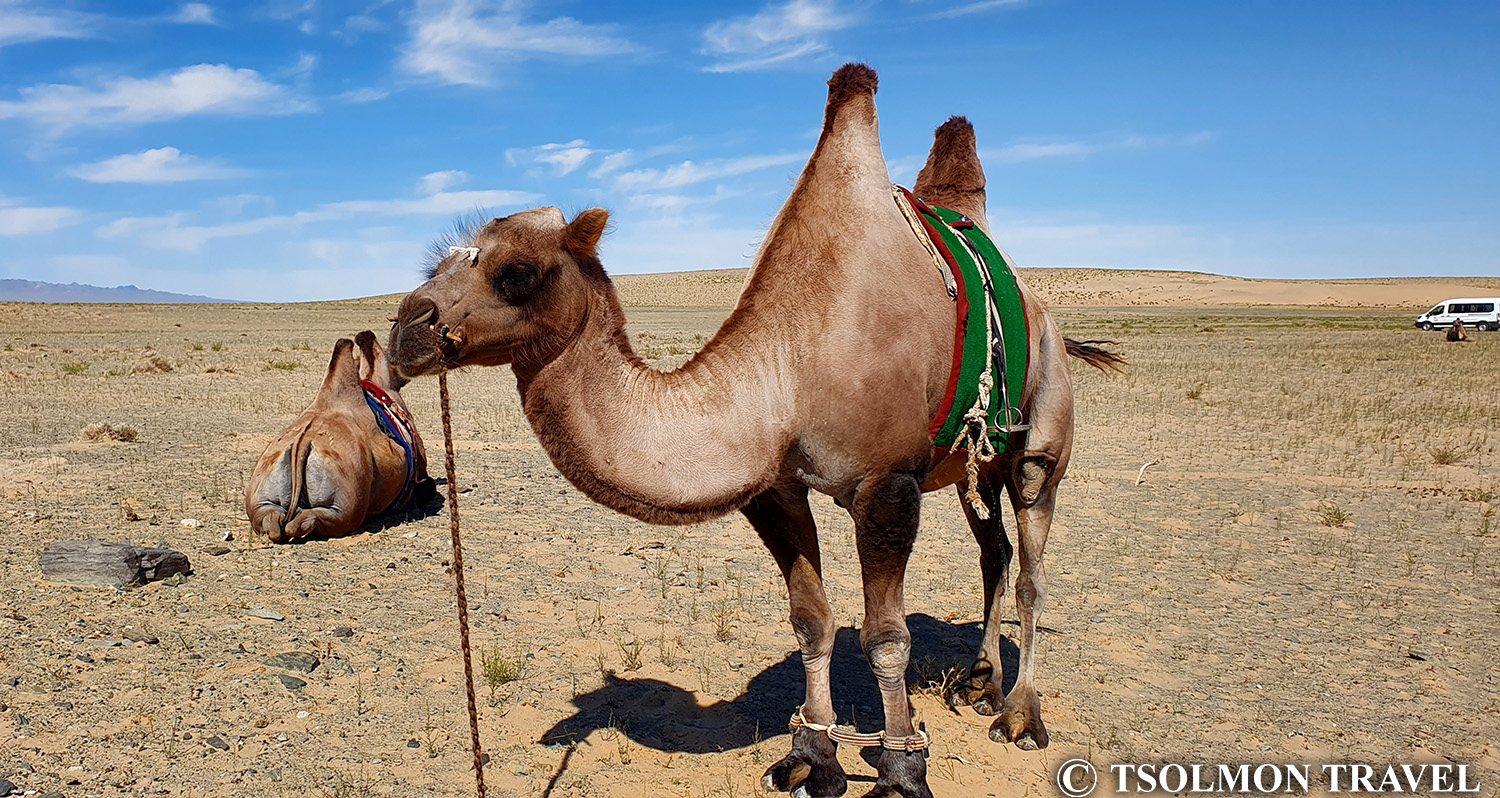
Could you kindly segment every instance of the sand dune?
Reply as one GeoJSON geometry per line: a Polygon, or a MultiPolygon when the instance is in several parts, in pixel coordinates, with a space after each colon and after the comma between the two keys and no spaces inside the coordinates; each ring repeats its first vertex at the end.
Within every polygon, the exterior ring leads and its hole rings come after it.
{"type": "MultiPolygon", "coordinates": [[[[1436,277],[1327,280],[1277,280],[1249,279],[1190,272],[1083,269],[1022,269],[1022,278],[1052,306],[1266,306],[1404,308],[1418,313],[1445,299],[1463,296],[1500,296],[1500,277],[1436,277]]],[[[626,306],[731,307],[738,297],[747,269],[615,276],[621,299],[626,306]]]]}

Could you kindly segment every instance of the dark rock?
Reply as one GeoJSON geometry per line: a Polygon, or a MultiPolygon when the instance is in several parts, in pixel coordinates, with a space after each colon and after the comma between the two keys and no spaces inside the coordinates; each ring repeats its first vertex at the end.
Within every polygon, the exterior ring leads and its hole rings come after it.
{"type": "Polygon", "coordinates": [[[19,792],[19,788],[7,779],[0,778],[0,797],[13,795],[19,792]]]}
{"type": "Polygon", "coordinates": [[[50,581],[70,585],[112,587],[135,586],[191,572],[191,566],[186,555],[166,548],[145,548],[90,539],[89,540],[59,541],[47,545],[41,553],[40,562],[43,577],[50,581]]]}
{"type": "Polygon", "coordinates": [[[300,690],[306,686],[307,682],[301,679],[284,674],[276,674],[276,678],[281,682],[284,687],[291,691],[296,691],[300,690]]]}
{"type": "Polygon", "coordinates": [[[316,656],[300,652],[283,652],[263,661],[267,666],[289,670],[310,673],[318,668],[320,661],[316,656]]]}
{"type": "Polygon", "coordinates": [[[212,736],[204,740],[205,744],[213,748],[220,750],[229,750],[229,744],[217,736],[212,736]]]}
{"type": "Polygon", "coordinates": [[[233,550],[229,547],[221,544],[212,544],[204,547],[203,551],[211,556],[217,557],[231,552],[233,550]]]}
{"type": "Polygon", "coordinates": [[[159,640],[156,636],[138,628],[125,630],[123,634],[124,639],[134,642],[139,642],[154,645],[158,644],[159,640]]]}
{"type": "Polygon", "coordinates": [[[415,739],[409,739],[406,745],[407,748],[414,749],[420,748],[420,743],[415,739]]]}
{"type": "Polygon", "coordinates": [[[353,636],[353,631],[351,627],[345,626],[340,626],[332,629],[331,633],[333,637],[340,638],[349,638],[353,636]]]}

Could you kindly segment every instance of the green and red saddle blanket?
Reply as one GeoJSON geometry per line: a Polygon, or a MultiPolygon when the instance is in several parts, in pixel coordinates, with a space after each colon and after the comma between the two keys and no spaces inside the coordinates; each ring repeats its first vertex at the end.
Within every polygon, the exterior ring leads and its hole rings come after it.
{"type": "Polygon", "coordinates": [[[1027,430],[1020,408],[1028,366],[1030,333],[1024,303],[1011,262],[976,223],[958,212],[928,204],[901,186],[893,186],[896,203],[932,256],[956,305],[955,345],[952,369],[942,405],[932,420],[929,433],[937,449],[967,449],[984,460],[1005,449],[1011,434],[1027,430]]]}
{"type": "Polygon", "coordinates": [[[361,388],[381,430],[404,450],[406,462],[406,477],[402,490],[389,506],[382,510],[382,514],[409,509],[415,494],[416,478],[414,456],[414,441],[412,420],[404,408],[380,387],[368,380],[361,380],[361,388]]]}

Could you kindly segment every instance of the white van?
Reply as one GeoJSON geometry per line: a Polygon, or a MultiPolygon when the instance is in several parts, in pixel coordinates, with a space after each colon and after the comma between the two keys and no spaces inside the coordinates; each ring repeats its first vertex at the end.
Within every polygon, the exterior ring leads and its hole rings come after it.
{"type": "Polygon", "coordinates": [[[1417,318],[1414,325],[1424,330],[1440,329],[1450,327],[1460,319],[1466,327],[1479,330],[1500,330],[1500,298],[1459,298],[1447,300],[1417,318]]]}

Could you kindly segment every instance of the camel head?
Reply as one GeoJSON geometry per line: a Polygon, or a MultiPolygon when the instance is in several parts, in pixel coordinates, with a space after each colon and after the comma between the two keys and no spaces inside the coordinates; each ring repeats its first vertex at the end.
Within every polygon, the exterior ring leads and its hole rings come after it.
{"type": "Polygon", "coordinates": [[[588,280],[604,278],[595,250],[607,224],[608,213],[600,208],[583,211],[569,223],[557,208],[541,207],[493,220],[444,240],[430,267],[428,280],[403,299],[389,338],[388,357],[402,379],[465,366],[545,363],[578,334],[588,313],[588,280]]]}

